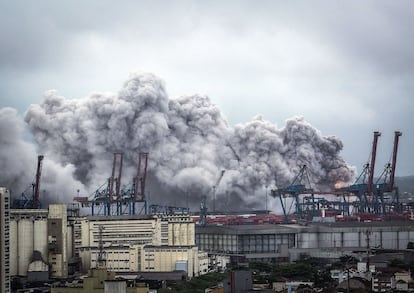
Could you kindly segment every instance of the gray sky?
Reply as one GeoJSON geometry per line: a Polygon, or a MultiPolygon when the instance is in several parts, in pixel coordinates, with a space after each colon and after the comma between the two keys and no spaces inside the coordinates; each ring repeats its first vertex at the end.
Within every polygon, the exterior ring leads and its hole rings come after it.
{"type": "Polygon", "coordinates": [[[23,115],[31,103],[41,103],[45,90],[54,89],[67,98],[87,97],[93,91],[117,92],[131,71],[151,72],[164,79],[170,97],[195,94],[207,94],[219,107],[231,125],[249,122],[257,113],[282,128],[288,118],[299,115],[326,135],[335,135],[344,142],[343,158],[360,171],[369,157],[374,129],[383,132],[378,145],[377,165],[379,173],[391,155],[394,131],[402,130],[396,176],[414,175],[413,153],[414,139],[414,101],[412,95],[414,88],[414,1],[102,1],[2,1],[0,5],[0,107],[14,107],[23,115]]]}

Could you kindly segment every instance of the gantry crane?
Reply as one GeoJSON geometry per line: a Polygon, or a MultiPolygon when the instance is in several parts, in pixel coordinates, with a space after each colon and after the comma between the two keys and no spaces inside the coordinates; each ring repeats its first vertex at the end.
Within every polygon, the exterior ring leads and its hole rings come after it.
{"type": "Polygon", "coordinates": [[[270,194],[274,197],[279,197],[286,223],[288,222],[288,215],[290,211],[287,211],[283,198],[289,197],[293,197],[295,201],[296,205],[296,209],[295,211],[298,216],[302,218],[302,211],[303,213],[302,207],[299,196],[302,194],[310,194],[312,198],[312,201],[314,201],[313,194],[313,190],[310,186],[310,182],[309,177],[307,173],[307,165],[302,165],[299,172],[292,182],[289,186],[283,189],[272,189],[270,194]]]}
{"type": "Polygon", "coordinates": [[[103,215],[112,215],[118,213],[118,202],[120,198],[120,189],[122,173],[123,161],[123,152],[114,152],[113,155],[112,173],[107,182],[106,187],[102,186],[96,190],[93,198],[91,201],[92,215],[99,214],[103,210],[103,215]],[[115,178],[116,174],[117,164],[118,166],[118,177],[115,178]],[[98,211],[94,211],[96,207],[98,207],[98,211]]]}
{"type": "Polygon", "coordinates": [[[126,200],[130,215],[131,214],[136,214],[137,210],[136,203],[142,203],[143,205],[142,209],[144,209],[144,214],[147,214],[147,202],[145,190],[146,184],[147,171],[148,161],[148,152],[141,152],[138,157],[137,172],[134,178],[133,186],[132,191],[133,189],[133,193],[130,197],[128,192],[123,191],[123,196],[126,200]]]}
{"type": "MultiPolygon", "coordinates": [[[[201,199],[200,206],[200,214],[199,225],[201,226],[205,226],[207,222],[207,212],[208,210],[206,202],[207,200],[207,198],[204,194],[201,199]]],[[[220,174],[215,184],[212,188],[213,196],[212,200],[213,202],[213,212],[215,212],[215,206],[216,194],[216,190],[222,179],[225,173],[225,170],[221,170],[220,174]]]]}
{"type": "Polygon", "coordinates": [[[329,207],[341,212],[343,215],[350,214],[349,206],[352,204],[356,207],[359,213],[364,213],[371,212],[384,214],[387,210],[399,211],[400,207],[398,196],[398,191],[394,184],[396,163],[399,137],[403,134],[397,130],[395,133],[392,163],[388,163],[382,175],[374,182],[374,174],[378,141],[381,133],[375,130],[370,158],[364,166],[363,170],[352,185],[332,191],[324,192],[318,191],[314,191],[311,187],[310,181],[306,171],[306,165],[302,166],[298,174],[287,188],[279,189],[275,189],[271,190],[271,195],[279,198],[285,218],[285,222],[288,222],[288,214],[290,214],[282,198],[292,197],[296,206],[295,213],[302,219],[305,214],[314,215],[322,208],[329,207]],[[385,203],[383,193],[396,191],[394,201],[388,205],[385,203]],[[343,200],[329,200],[323,197],[315,198],[315,195],[330,195],[343,196],[343,200]],[[354,195],[359,199],[354,202],[347,202],[345,197],[351,194],[354,195]],[[302,201],[300,201],[300,195],[306,195],[302,197],[302,201]]]}
{"type": "Polygon", "coordinates": [[[29,209],[33,208],[36,209],[41,207],[40,198],[40,183],[42,167],[42,162],[44,158],[43,154],[38,156],[36,173],[34,182],[32,184],[32,194],[31,198],[27,196],[26,197],[25,191],[21,194],[21,198],[19,199],[15,199],[13,202],[13,207],[16,208],[24,208],[29,209]]]}
{"type": "Polygon", "coordinates": [[[84,206],[91,207],[92,211],[92,215],[99,214],[110,215],[117,215],[128,214],[132,215],[137,213],[136,203],[143,203],[143,208],[146,215],[147,211],[147,206],[145,194],[145,188],[147,172],[148,157],[148,153],[139,153],[137,168],[137,175],[134,177],[132,187],[128,188],[121,188],[121,182],[123,163],[123,152],[115,152],[114,154],[111,177],[108,179],[107,183],[97,189],[90,199],[87,197],[75,197],[74,200],[80,203],[84,206]]]}
{"type": "Polygon", "coordinates": [[[391,192],[395,191],[395,196],[388,210],[394,209],[395,212],[400,212],[400,207],[398,191],[397,187],[394,186],[395,180],[395,174],[398,148],[399,138],[403,133],[399,131],[395,131],[393,149],[392,158],[392,162],[389,162],[386,164],[382,173],[377,180],[374,186],[373,186],[376,204],[375,209],[375,213],[381,213],[384,215],[387,211],[386,204],[384,198],[384,193],[391,192]]]}
{"type": "Polygon", "coordinates": [[[373,192],[373,182],[375,166],[377,145],[379,136],[381,136],[381,133],[377,131],[374,131],[374,136],[372,145],[371,156],[371,162],[365,164],[363,170],[354,183],[348,187],[343,188],[340,190],[354,194],[358,198],[357,207],[359,213],[367,212],[371,212],[372,208],[371,200],[373,192]],[[366,179],[368,175],[368,181],[366,179]]]}

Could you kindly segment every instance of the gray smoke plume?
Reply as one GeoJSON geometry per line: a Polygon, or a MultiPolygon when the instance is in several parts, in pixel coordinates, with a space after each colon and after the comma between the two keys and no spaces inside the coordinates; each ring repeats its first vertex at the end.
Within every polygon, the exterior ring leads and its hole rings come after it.
{"type": "MultiPolygon", "coordinates": [[[[117,94],[107,93],[95,93],[82,99],[66,99],[54,91],[47,92],[42,105],[33,105],[28,109],[25,118],[38,148],[42,150],[45,156],[67,170],[66,179],[72,172],[75,182],[90,193],[104,182],[110,176],[112,164],[112,152],[124,152],[124,163],[123,184],[132,183],[139,152],[149,152],[149,189],[154,202],[163,204],[186,203],[195,207],[203,194],[211,198],[214,189],[220,201],[243,203],[253,207],[256,201],[255,192],[265,187],[283,187],[289,184],[304,163],[308,165],[314,189],[331,189],[337,181],[351,182],[355,170],[346,163],[339,154],[342,148],[342,142],[334,137],[325,137],[302,118],[289,119],[284,128],[279,129],[273,124],[258,116],[248,123],[229,127],[219,109],[205,96],[195,95],[169,99],[163,81],[151,74],[132,74],[117,94]],[[224,176],[219,178],[224,169],[224,176]]],[[[65,185],[74,191],[80,187],[65,185]]]]}
{"type": "Polygon", "coordinates": [[[16,188],[21,192],[20,188],[30,186],[33,178],[34,172],[31,172],[35,167],[36,158],[34,146],[22,140],[24,125],[21,117],[19,117],[16,110],[11,108],[0,108],[0,159],[1,163],[0,174],[0,186],[8,187],[13,192],[16,188]],[[34,166],[32,170],[27,167],[31,165],[34,166]]]}
{"type": "Polygon", "coordinates": [[[279,129],[273,124],[258,116],[248,123],[243,125],[236,125],[231,140],[234,150],[241,159],[238,170],[239,175],[234,178],[238,185],[256,188],[263,186],[271,186],[284,187],[290,184],[293,178],[298,174],[301,167],[306,164],[312,187],[322,191],[332,190],[334,182],[349,182],[353,178],[354,170],[338,155],[343,146],[341,141],[334,137],[323,137],[319,131],[299,117],[288,120],[284,128],[279,129]]]}
{"type": "MultiPolygon", "coordinates": [[[[23,192],[26,198],[31,198],[33,195],[32,184],[35,180],[37,165],[37,153],[33,144],[26,142],[23,138],[23,132],[24,126],[22,118],[18,116],[16,110],[11,108],[2,108],[0,111],[0,160],[2,163],[0,170],[0,186],[5,186],[11,190],[13,199],[20,199],[23,192]]],[[[76,186],[81,192],[85,192],[83,184],[73,179],[74,166],[70,164],[62,165],[45,157],[41,168],[42,178],[40,185],[40,199],[45,205],[49,202],[70,202],[74,194],[75,196],[75,190],[71,190],[68,186],[76,186]]]]}

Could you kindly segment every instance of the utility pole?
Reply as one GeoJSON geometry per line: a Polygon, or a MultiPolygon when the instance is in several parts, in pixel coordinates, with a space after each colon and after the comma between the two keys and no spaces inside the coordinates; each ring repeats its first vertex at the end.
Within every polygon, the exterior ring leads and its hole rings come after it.
{"type": "Polygon", "coordinates": [[[367,250],[367,257],[366,272],[368,275],[370,264],[370,237],[371,231],[370,231],[367,229],[365,233],[366,233],[367,250]]]}

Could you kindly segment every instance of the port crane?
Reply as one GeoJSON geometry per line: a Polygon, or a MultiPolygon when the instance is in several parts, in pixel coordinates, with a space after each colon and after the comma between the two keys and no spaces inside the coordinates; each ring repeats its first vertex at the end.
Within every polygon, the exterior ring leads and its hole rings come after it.
{"type": "Polygon", "coordinates": [[[378,131],[374,131],[374,136],[372,146],[370,163],[365,163],[363,170],[352,185],[341,189],[341,191],[350,193],[355,195],[359,200],[354,204],[358,210],[359,213],[371,212],[372,208],[371,200],[373,191],[373,183],[377,149],[378,139],[382,134],[378,131]]]}
{"type": "Polygon", "coordinates": [[[118,214],[124,213],[133,214],[137,214],[138,204],[142,205],[141,209],[138,213],[141,214],[143,210],[145,215],[147,212],[147,202],[145,190],[146,184],[147,171],[148,163],[148,153],[144,152],[140,152],[138,157],[138,161],[136,171],[136,175],[133,180],[132,188],[123,188],[121,192],[121,197],[118,203],[118,214]],[[122,207],[125,207],[123,211],[122,212],[122,207]]]}
{"type": "Polygon", "coordinates": [[[74,200],[80,203],[84,207],[91,207],[92,216],[101,214],[106,215],[117,215],[128,214],[132,215],[137,214],[137,204],[142,203],[143,207],[140,212],[144,209],[144,213],[147,214],[147,204],[145,194],[145,188],[147,172],[148,154],[143,152],[139,153],[136,176],[134,177],[132,187],[121,188],[121,183],[123,164],[123,158],[124,154],[121,152],[115,152],[113,155],[112,171],[111,176],[106,183],[102,185],[89,197],[75,197],[74,200]]]}
{"type": "MultiPolygon", "coordinates": [[[[203,195],[201,199],[200,206],[200,214],[199,225],[201,226],[205,226],[207,222],[207,215],[208,211],[207,204],[206,205],[207,200],[206,195],[203,195]]],[[[216,194],[216,190],[222,179],[225,173],[225,170],[221,170],[220,174],[215,184],[212,189],[213,189],[213,212],[215,212],[215,206],[216,194]]]]}
{"type": "Polygon", "coordinates": [[[400,208],[398,193],[398,188],[394,186],[399,138],[402,134],[400,131],[395,131],[392,157],[392,161],[386,164],[382,173],[374,183],[374,172],[378,139],[381,133],[375,130],[372,147],[370,163],[365,164],[362,173],[359,175],[354,184],[340,190],[355,195],[359,200],[352,204],[357,208],[358,213],[373,213],[379,215],[384,215],[392,210],[398,212],[400,208]],[[395,191],[395,196],[392,203],[388,204],[385,202],[384,193],[392,192],[395,191]]]}
{"type": "Polygon", "coordinates": [[[41,207],[40,198],[40,183],[42,167],[42,162],[44,158],[43,154],[38,156],[36,173],[34,182],[32,184],[32,194],[31,198],[27,196],[26,195],[26,191],[21,194],[21,198],[19,199],[15,199],[13,202],[13,207],[16,208],[36,209],[41,207]]]}
{"type": "Polygon", "coordinates": [[[394,186],[395,172],[399,138],[403,134],[399,131],[395,132],[392,158],[392,162],[387,164],[381,176],[374,182],[374,174],[378,141],[381,133],[375,130],[370,158],[364,166],[363,170],[352,185],[332,191],[323,192],[321,191],[314,191],[311,187],[306,165],[303,165],[290,185],[285,188],[271,190],[271,194],[274,198],[279,197],[286,223],[289,222],[290,209],[288,210],[283,199],[289,197],[295,198],[291,205],[295,203],[295,214],[302,218],[308,216],[319,214],[321,209],[330,208],[344,215],[350,215],[350,205],[354,206],[358,213],[364,214],[369,213],[380,214],[384,215],[390,211],[399,212],[403,210],[398,197],[398,188],[394,186]],[[395,191],[393,202],[385,202],[384,193],[392,192],[395,191]],[[323,195],[331,195],[342,196],[344,200],[327,200],[323,195]],[[348,195],[354,195],[357,199],[354,203],[346,200],[348,195]],[[315,195],[322,195],[321,197],[315,197],[315,195]]]}
{"type": "Polygon", "coordinates": [[[398,147],[399,141],[399,137],[402,136],[402,132],[398,131],[395,131],[394,136],[393,150],[392,157],[392,162],[388,162],[385,166],[383,171],[379,177],[376,181],[373,187],[374,196],[375,200],[375,204],[374,209],[376,213],[382,213],[384,216],[387,212],[387,207],[384,197],[384,193],[392,192],[395,191],[394,197],[390,207],[388,207],[389,212],[393,207],[395,212],[401,212],[399,200],[398,188],[394,186],[395,180],[395,174],[397,158],[398,147]]]}
{"type": "Polygon", "coordinates": [[[298,173],[290,185],[285,188],[281,189],[272,189],[270,194],[274,197],[279,197],[286,223],[288,223],[288,217],[289,211],[287,211],[283,198],[289,197],[293,197],[296,204],[296,208],[295,212],[301,217],[303,212],[301,203],[300,202],[300,194],[311,194],[312,200],[314,202],[313,195],[313,190],[310,186],[310,182],[309,177],[307,171],[307,165],[302,165],[298,173]]]}

